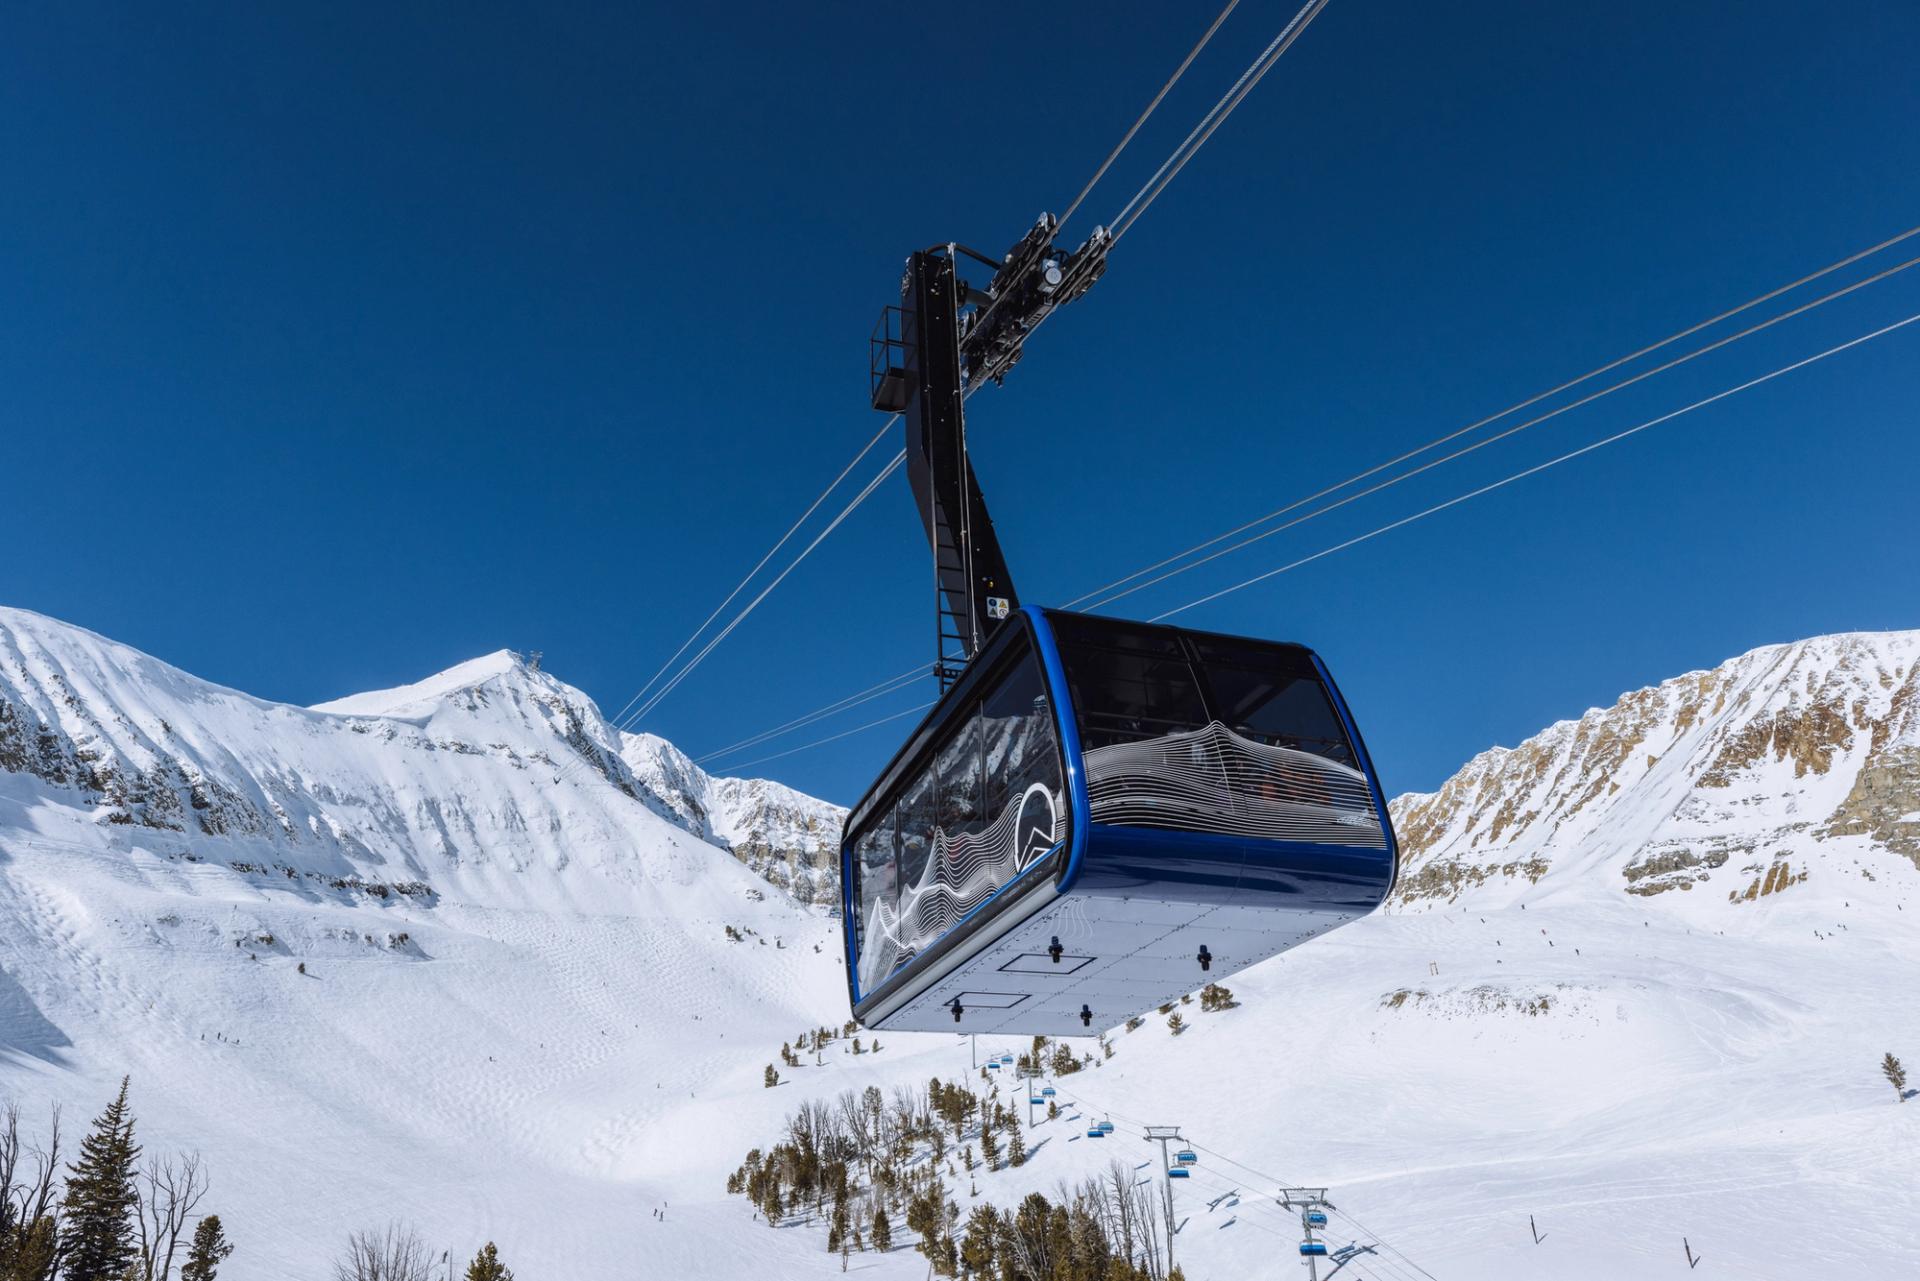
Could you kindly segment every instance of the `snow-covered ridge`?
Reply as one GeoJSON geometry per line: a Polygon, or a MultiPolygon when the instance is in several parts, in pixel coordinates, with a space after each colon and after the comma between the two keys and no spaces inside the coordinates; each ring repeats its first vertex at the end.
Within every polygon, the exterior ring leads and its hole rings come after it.
{"type": "Polygon", "coordinates": [[[1864,877],[1854,896],[1870,896],[1875,872],[1890,857],[1920,863],[1920,631],[1840,634],[1756,649],[1708,671],[1693,672],[1623,696],[1610,707],[1554,724],[1515,748],[1483,751],[1435,793],[1399,797],[1392,806],[1407,858],[1395,900],[1404,905],[1454,899],[1477,890],[1506,898],[1529,888],[1637,897],[1712,887],[1703,897],[1729,910],[1798,885],[1814,875],[1864,877]]]}
{"type": "MultiPolygon", "coordinates": [[[[622,754],[630,745],[584,694],[504,649],[411,684],[299,709],[211,684],[124,645],[28,611],[0,608],[0,776],[33,783],[19,799],[41,827],[129,829],[177,855],[267,868],[322,881],[436,887],[537,868],[632,866],[668,825],[728,851],[803,899],[833,900],[827,855],[837,839],[839,810],[775,784],[651,768],[638,776],[622,754]]],[[[678,752],[654,739],[660,757],[678,752]]]]}
{"type": "Polygon", "coordinates": [[[847,811],[771,780],[713,777],[668,741],[648,733],[622,734],[621,754],[637,781],[666,799],[689,831],[728,849],[753,870],[804,904],[837,906],[839,899],[839,836],[847,811]]]}

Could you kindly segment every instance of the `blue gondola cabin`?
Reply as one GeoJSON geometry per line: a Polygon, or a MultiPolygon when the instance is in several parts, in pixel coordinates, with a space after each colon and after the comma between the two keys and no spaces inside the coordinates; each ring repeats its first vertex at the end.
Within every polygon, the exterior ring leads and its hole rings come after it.
{"type": "Polygon", "coordinates": [[[1064,1035],[1098,1032],[1367,914],[1383,901],[1396,876],[1397,852],[1380,785],[1350,714],[1322,661],[1306,647],[1025,607],[1014,613],[922,723],[848,818],[842,841],[843,919],[852,1012],[869,1029],[1064,1035]]]}

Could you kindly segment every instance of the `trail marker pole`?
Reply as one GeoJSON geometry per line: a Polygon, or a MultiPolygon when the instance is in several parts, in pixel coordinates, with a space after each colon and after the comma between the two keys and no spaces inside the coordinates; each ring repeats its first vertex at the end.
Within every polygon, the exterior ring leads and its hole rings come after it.
{"type": "Polygon", "coordinates": [[[1683,1248],[1689,1263],[1690,1270],[1697,1267],[1701,1260],[1701,1256],[1697,1256],[1693,1255],[1687,1238],[1683,1237],[1683,1248]]]}

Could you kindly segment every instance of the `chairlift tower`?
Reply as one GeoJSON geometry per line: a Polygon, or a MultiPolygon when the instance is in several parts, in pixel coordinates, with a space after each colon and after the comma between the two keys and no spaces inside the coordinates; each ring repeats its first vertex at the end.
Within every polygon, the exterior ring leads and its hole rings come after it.
{"type": "Polygon", "coordinates": [[[1285,1208],[1296,1208],[1300,1210],[1304,1238],[1299,1247],[1299,1253],[1308,1266],[1310,1281],[1318,1281],[1317,1261],[1329,1255],[1326,1244],[1315,1239],[1315,1229],[1325,1229],[1327,1221],[1324,1209],[1332,1204],[1326,1200],[1326,1187],[1302,1188],[1281,1188],[1279,1202],[1285,1208]]]}
{"type": "Polygon", "coordinates": [[[1168,1158],[1168,1143],[1177,1143],[1185,1150],[1187,1142],[1180,1133],[1178,1126],[1147,1126],[1145,1140],[1160,1144],[1163,1169],[1163,1201],[1165,1210],[1167,1233],[1167,1267],[1170,1276],[1174,1266],[1174,1246],[1175,1222],[1171,1188],[1173,1167],[1168,1158]]]}

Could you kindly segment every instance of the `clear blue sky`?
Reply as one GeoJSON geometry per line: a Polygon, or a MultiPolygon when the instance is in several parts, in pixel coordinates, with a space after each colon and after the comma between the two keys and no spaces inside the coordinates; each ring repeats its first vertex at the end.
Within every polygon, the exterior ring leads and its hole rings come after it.
{"type": "MultiPolygon", "coordinates": [[[[1074,192],[1211,16],[1196,6],[1067,2],[1036,22],[1030,5],[432,6],[9,6],[0,40],[0,599],[96,629],[214,680],[297,703],[410,680],[492,648],[544,649],[549,668],[616,709],[879,424],[865,405],[866,335],[910,248],[953,237],[997,252],[1074,192]]],[[[972,402],[975,457],[1025,598],[1057,602],[1920,221],[1920,10],[1907,0],[1830,4],[1334,3],[1117,251],[1105,281],[1046,328],[1007,387],[972,402]]],[[[1184,616],[1194,624],[1313,643],[1342,678],[1391,791],[1433,787],[1473,752],[1752,646],[1826,631],[1920,626],[1920,325],[1598,454],[1184,616]]],[[[719,746],[925,660],[931,645],[928,572],[905,481],[896,477],[648,720],[692,751],[719,746]]],[[[1920,269],[1127,602],[1151,614],[1920,308],[1920,269]]],[[[1247,0],[1075,224],[1108,217],[1292,10],[1294,0],[1247,0]]],[[[904,721],[756,769],[846,802],[894,748],[904,721]]]]}

